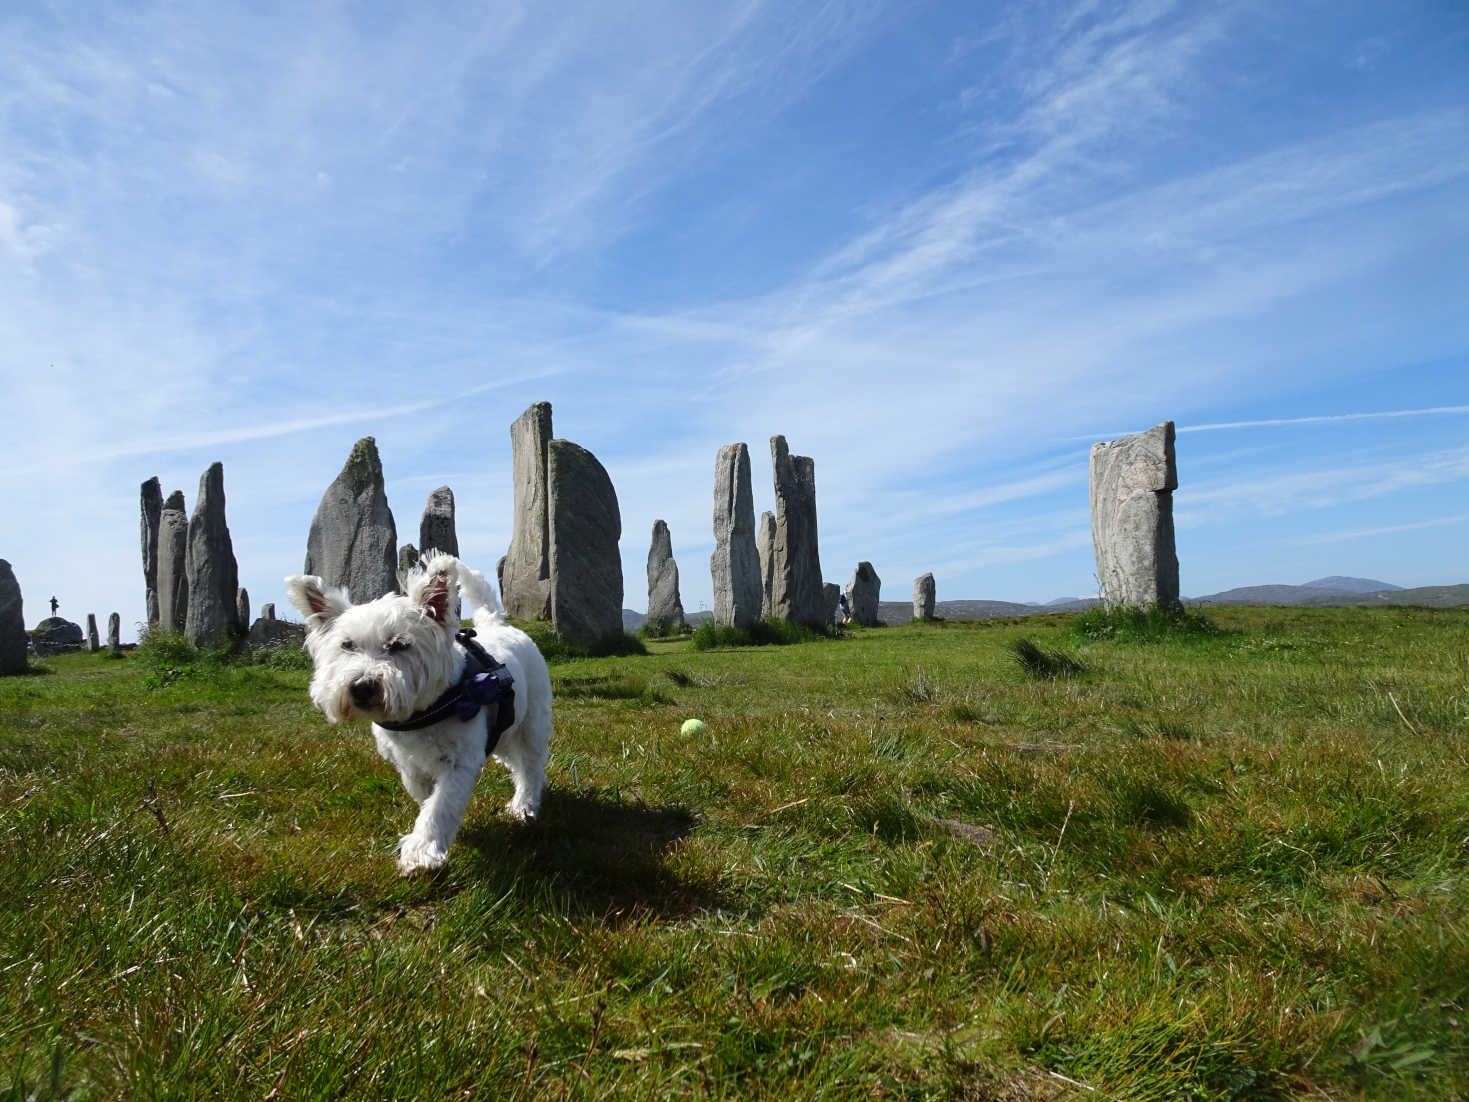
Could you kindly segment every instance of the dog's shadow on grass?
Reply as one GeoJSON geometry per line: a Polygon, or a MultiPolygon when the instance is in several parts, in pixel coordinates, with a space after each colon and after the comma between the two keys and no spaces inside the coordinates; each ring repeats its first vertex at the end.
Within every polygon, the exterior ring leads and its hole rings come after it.
{"type": "Polygon", "coordinates": [[[474,874],[489,878],[514,878],[508,889],[554,903],[569,914],[600,918],[610,922],[685,918],[721,906],[720,895],[713,882],[676,871],[669,866],[673,849],[696,830],[696,817],[686,808],[674,806],[655,807],[591,789],[568,791],[552,789],[546,792],[538,820],[522,824],[501,817],[465,826],[456,845],[456,858],[470,863],[474,874]]]}

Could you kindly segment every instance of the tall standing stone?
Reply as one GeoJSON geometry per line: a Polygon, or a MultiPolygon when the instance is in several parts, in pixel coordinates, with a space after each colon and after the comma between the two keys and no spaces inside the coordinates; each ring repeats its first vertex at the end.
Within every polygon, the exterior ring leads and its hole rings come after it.
{"type": "Polygon", "coordinates": [[[186,567],[189,590],[184,634],[195,647],[226,642],[238,628],[237,611],[238,571],[227,523],[222,463],[214,462],[201,477],[198,496],[189,522],[186,567]]]}
{"type": "Polygon", "coordinates": [[[666,629],[681,630],[684,625],[684,612],[680,598],[678,568],[672,553],[670,532],[664,519],[654,521],[647,563],[648,600],[646,621],[666,629]]]}
{"type": "Polygon", "coordinates": [[[145,599],[147,623],[150,628],[159,622],[159,601],[157,585],[159,530],[160,516],[163,504],[160,482],[157,477],[153,477],[140,484],[140,536],[145,586],[145,599]]]}
{"type": "Polygon", "coordinates": [[[870,562],[862,561],[856,567],[846,587],[846,591],[851,607],[852,619],[863,626],[875,626],[879,621],[880,579],[870,562]]]}
{"type": "Polygon", "coordinates": [[[621,533],[620,513],[614,487],[602,464],[588,451],[567,440],[551,440],[547,450],[547,487],[549,491],[549,587],[552,623],[559,637],[581,646],[594,647],[622,635],[623,578],[618,543],[621,533]]]}
{"type": "Polygon", "coordinates": [[[778,434],[770,439],[776,503],[775,537],[772,558],[771,617],[819,627],[824,613],[823,586],[818,547],[814,462],[810,457],[791,455],[784,437],[778,434]]]}
{"type": "Polygon", "coordinates": [[[354,603],[363,603],[397,591],[397,532],[385,491],[382,466],[373,436],[357,440],[341,472],[326,490],[310,525],[304,573],[321,577],[327,585],[346,587],[354,603]]]}
{"type": "Polygon", "coordinates": [[[1176,554],[1171,494],[1177,487],[1174,423],[1168,420],[1145,432],[1093,445],[1090,454],[1090,501],[1094,550],[1105,601],[1108,607],[1178,606],[1179,602],[1179,568],[1176,554]]]}
{"type": "Polygon", "coordinates": [[[0,558],[0,675],[22,674],[28,669],[27,648],[27,636],[24,617],[22,593],[10,563],[0,558]]]}
{"type": "Polygon", "coordinates": [[[398,557],[398,575],[401,581],[420,562],[420,554],[417,548],[411,543],[406,543],[399,548],[398,557]]]}
{"type": "Polygon", "coordinates": [[[179,634],[185,629],[188,600],[188,587],[186,563],[188,540],[188,519],[183,492],[176,490],[171,493],[162,508],[159,521],[157,590],[159,602],[158,628],[166,633],[179,634]]]}
{"type": "Polygon", "coordinates": [[[504,607],[509,616],[524,619],[551,619],[550,513],[548,456],[552,433],[552,411],[550,402],[539,402],[531,405],[510,427],[514,511],[511,544],[499,572],[504,607]]]}
{"type": "Polygon", "coordinates": [[[249,594],[246,588],[241,587],[237,590],[236,599],[236,623],[244,628],[251,623],[249,594]]]}
{"type": "Polygon", "coordinates": [[[94,613],[87,613],[87,645],[89,652],[96,653],[101,649],[97,621],[94,613]]]}
{"type": "Polygon", "coordinates": [[[835,583],[823,583],[823,614],[827,625],[835,625],[836,623],[841,591],[840,587],[835,583]]]}
{"type": "Polygon", "coordinates": [[[935,619],[936,597],[936,589],[933,575],[930,571],[916,578],[913,585],[913,619],[928,621],[935,619]]]}
{"type": "Polygon", "coordinates": [[[107,647],[114,652],[120,650],[121,643],[120,638],[120,614],[116,612],[111,612],[108,617],[107,638],[107,647]]]}
{"type": "Polygon", "coordinates": [[[426,557],[430,551],[446,552],[458,557],[459,553],[455,519],[455,500],[451,487],[444,485],[432,491],[427,500],[420,524],[419,545],[422,555],[426,557]]]}
{"type": "Polygon", "coordinates": [[[761,584],[760,561],[756,545],[752,486],[748,448],[744,442],[721,447],[716,457],[713,520],[715,550],[711,558],[715,623],[748,629],[761,619],[761,584]]]}
{"type": "Polygon", "coordinates": [[[761,618],[768,620],[773,618],[772,605],[772,571],[774,558],[775,536],[775,517],[772,512],[766,511],[761,514],[757,543],[758,556],[761,575],[761,618]]]}

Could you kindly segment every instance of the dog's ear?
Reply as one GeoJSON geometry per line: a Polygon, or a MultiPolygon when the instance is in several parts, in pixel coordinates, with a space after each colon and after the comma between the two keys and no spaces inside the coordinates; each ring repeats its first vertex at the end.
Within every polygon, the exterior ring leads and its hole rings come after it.
{"type": "Polygon", "coordinates": [[[447,555],[438,556],[421,571],[415,571],[408,580],[406,597],[418,605],[437,623],[444,625],[457,618],[458,609],[457,560],[447,555]]]}
{"type": "Polygon", "coordinates": [[[304,617],[309,630],[321,630],[352,605],[344,590],[325,586],[321,577],[310,575],[297,575],[285,578],[287,596],[293,605],[304,617]]]}

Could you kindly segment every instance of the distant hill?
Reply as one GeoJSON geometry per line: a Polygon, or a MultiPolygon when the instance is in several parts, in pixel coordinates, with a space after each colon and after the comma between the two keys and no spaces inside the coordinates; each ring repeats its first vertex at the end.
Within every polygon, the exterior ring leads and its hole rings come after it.
{"type": "Polygon", "coordinates": [[[1296,585],[1280,584],[1239,587],[1200,597],[1185,598],[1185,604],[1200,605],[1239,604],[1252,605],[1332,605],[1362,603],[1361,598],[1387,593],[1408,592],[1398,586],[1377,580],[1342,576],[1331,576],[1296,585]]]}
{"type": "Polygon", "coordinates": [[[1342,576],[1331,576],[1303,583],[1301,588],[1350,593],[1371,593],[1400,590],[1404,587],[1371,579],[1342,576]]]}

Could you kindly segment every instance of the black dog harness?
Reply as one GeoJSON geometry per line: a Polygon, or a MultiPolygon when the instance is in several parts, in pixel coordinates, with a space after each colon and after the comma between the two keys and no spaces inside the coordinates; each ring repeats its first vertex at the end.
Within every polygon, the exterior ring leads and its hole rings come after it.
{"type": "Polygon", "coordinates": [[[474,628],[464,628],[456,633],[455,640],[466,650],[466,662],[461,678],[428,707],[399,722],[378,722],[377,726],[396,732],[421,730],[454,716],[467,723],[484,707],[487,714],[487,733],[486,756],[493,752],[502,734],[515,720],[513,678],[508,669],[476,642],[474,628]]]}

